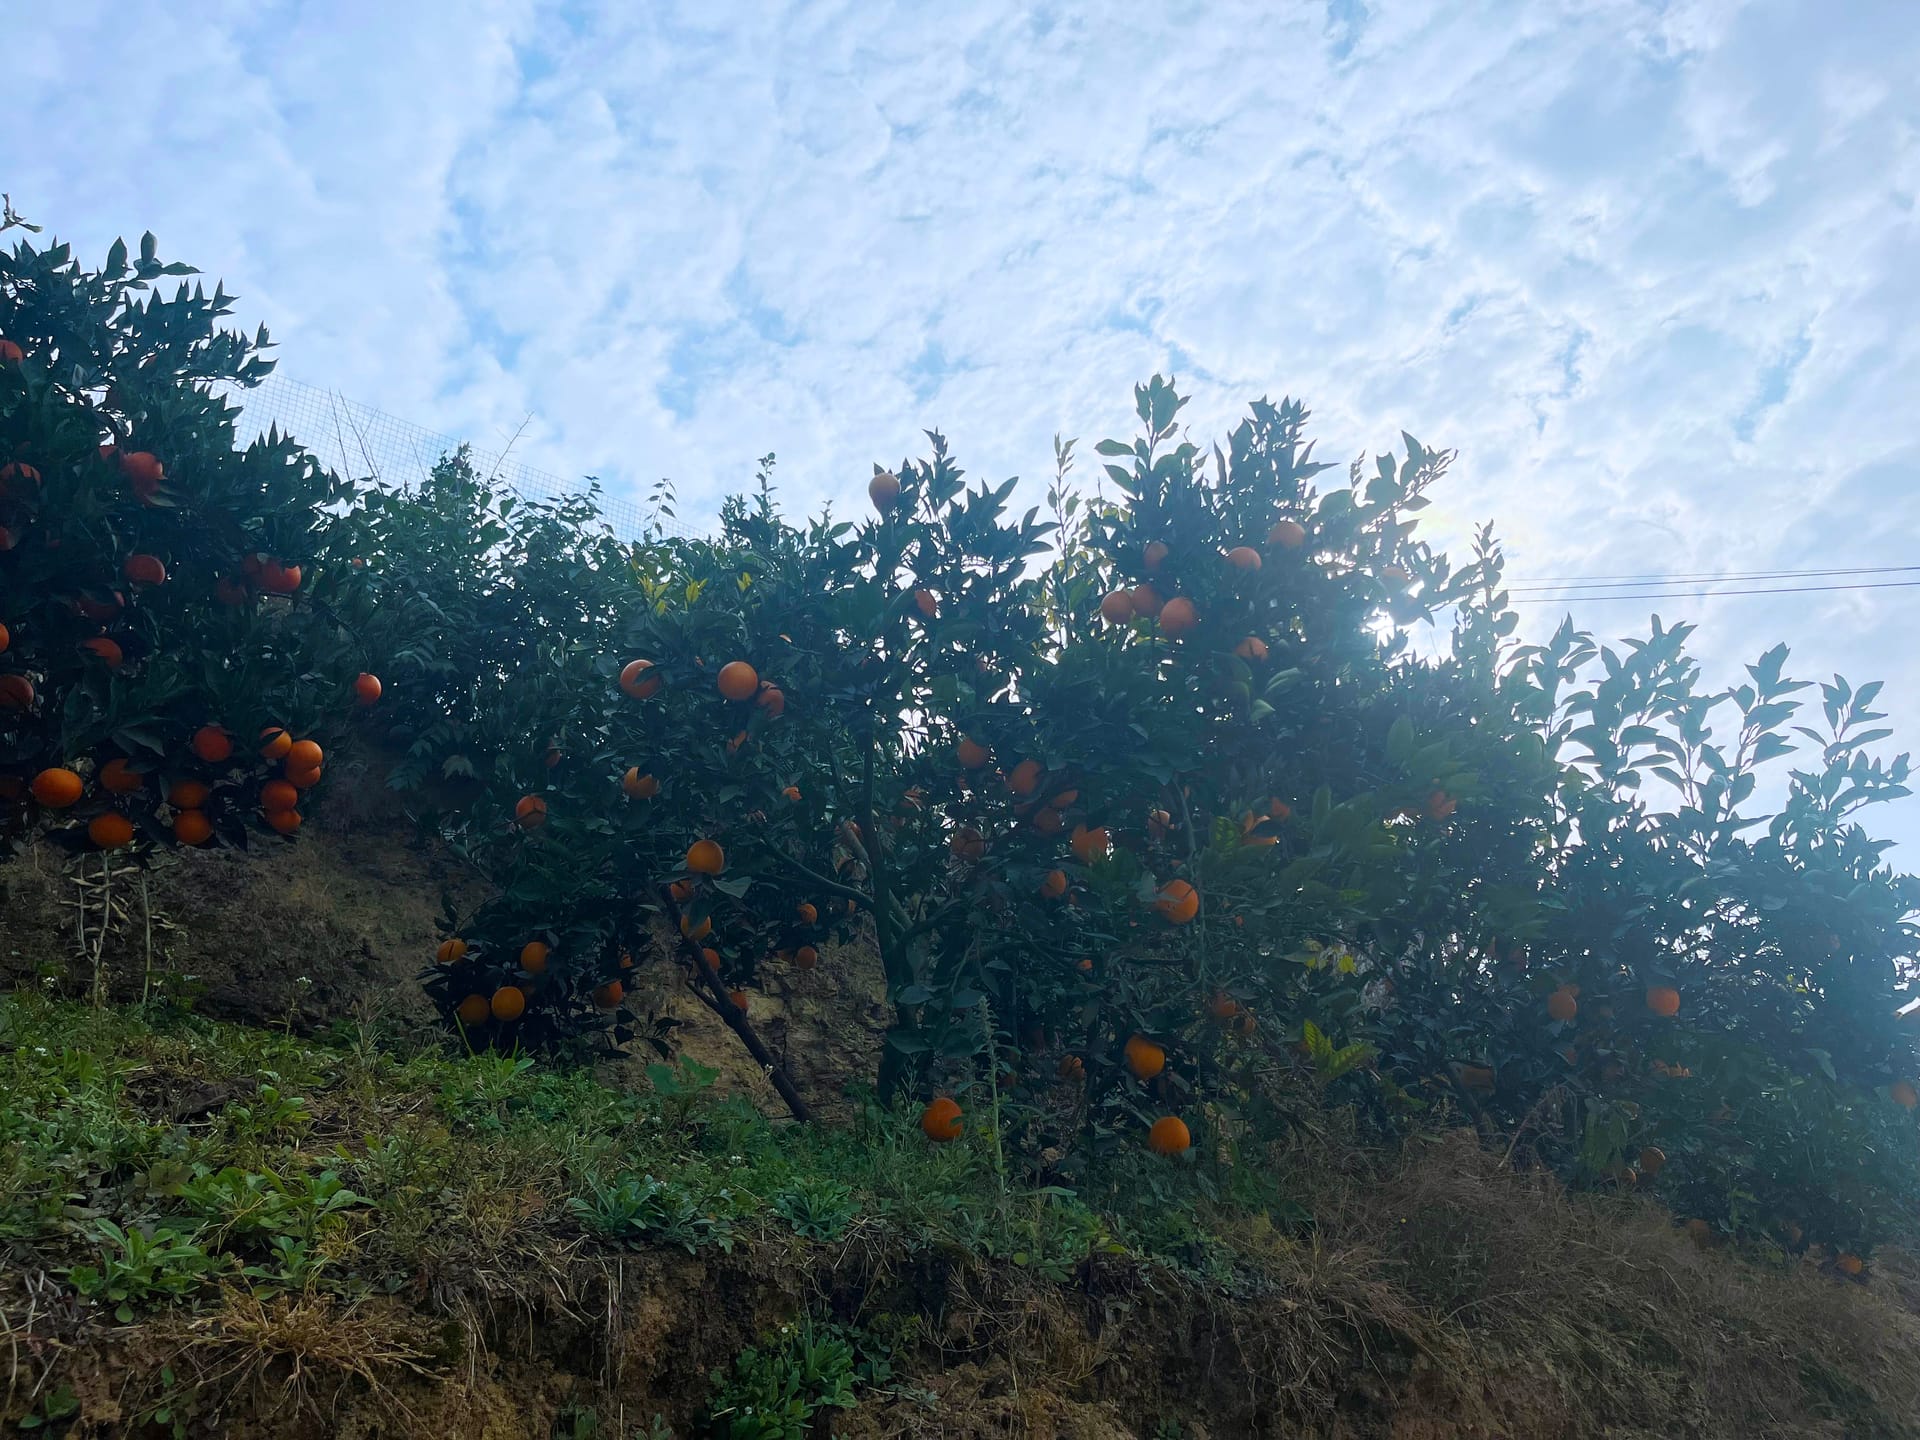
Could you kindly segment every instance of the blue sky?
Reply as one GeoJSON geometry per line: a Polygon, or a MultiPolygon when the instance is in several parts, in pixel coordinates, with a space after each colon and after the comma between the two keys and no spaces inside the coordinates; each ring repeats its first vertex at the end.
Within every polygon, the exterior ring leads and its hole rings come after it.
{"type": "MultiPolygon", "coordinates": [[[[108,5],[78,1],[9,25],[9,144],[0,179],[22,210],[97,256],[116,234],[155,229],[165,252],[223,276],[276,334],[287,373],[437,429],[495,443],[532,416],[518,453],[539,466],[632,488],[669,474],[696,518],[775,450],[791,507],[856,503],[872,463],[917,451],[922,428],[943,427],[976,475],[1044,477],[1055,432],[1091,440],[1126,429],[1130,383],[1157,370],[1179,374],[1198,434],[1220,433],[1249,397],[1294,393],[1313,406],[1323,454],[1342,458],[1391,443],[1402,428],[1462,457],[1428,524],[1456,545],[1478,520],[1496,519],[1517,574],[1558,576],[1915,564],[1920,522],[1920,19],[1911,0],[1395,0],[1244,4],[521,3],[108,5]]],[[[1693,618],[1713,678],[1785,638],[1800,672],[1884,678],[1896,723],[1920,717],[1920,588],[1662,603],[1663,616],[1693,618]]],[[[1581,624],[1630,634],[1648,606],[1576,607],[1581,624]]],[[[1885,818],[1889,832],[1920,842],[1918,800],[1885,818]]]]}

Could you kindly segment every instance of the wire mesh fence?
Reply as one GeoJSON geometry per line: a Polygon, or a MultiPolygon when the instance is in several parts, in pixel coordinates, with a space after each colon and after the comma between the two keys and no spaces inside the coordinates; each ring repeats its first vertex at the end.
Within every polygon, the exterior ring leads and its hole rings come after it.
{"type": "MultiPolygon", "coordinates": [[[[229,398],[242,408],[240,436],[244,443],[274,425],[303,444],[326,467],[344,475],[375,477],[387,485],[409,486],[425,476],[438,459],[468,442],[475,471],[494,477],[527,499],[548,499],[582,492],[587,484],[521,463],[507,447],[487,447],[434,431],[327,390],[305,384],[276,370],[259,387],[235,392],[229,398]]],[[[691,536],[696,532],[679,521],[649,512],[632,499],[602,494],[599,503],[604,517],[621,538],[636,539],[645,534],[691,536]]]]}

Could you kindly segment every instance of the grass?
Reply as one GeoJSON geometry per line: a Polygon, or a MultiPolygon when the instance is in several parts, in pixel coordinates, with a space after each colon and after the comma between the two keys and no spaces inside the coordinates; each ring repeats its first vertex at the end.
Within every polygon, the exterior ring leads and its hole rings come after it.
{"type": "Polygon", "coordinates": [[[867,1104],[845,1128],[771,1122],[691,1063],[651,1067],[649,1089],[632,1094],[593,1077],[348,1026],[316,1041],[164,1011],[93,1009],[23,994],[0,1002],[0,1347],[15,1356],[1,1418],[77,1435],[110,1405],[182,1436],[242,1421],[263,1433],[301,1434],[350,1401],[409,1418],[401,1433],[472,1434],[510,1414],[504,1433],[660,1434],[667,1414],[688,1433],[796,1435],[831,1408],[843,1433],[913,1433],[931,1406],[955,1435],[972,1422],[1070,1430],[1076,1407],[1225,1433],[1314,1433],[1336,1403],[1361,1435],[1368,1406],[1432,1405],[1501,1433],[1898,1436],[1920,1433],[1920,1278],[1896,1253],[1860,1286],[1771,1258],[1699,1251],[1649,1202],[1567,1195],[1545,1178],[1513,1174],[1464,1134],[1429,1135],[1404,1152],[1368,1148],[1341,1134],[1340,1115],[1260,1154],[1175,1164],[1123,1154],[1082,1194],[1024,1178],[986,1133],[933,1147],[910,1114],[867,1104]]]}

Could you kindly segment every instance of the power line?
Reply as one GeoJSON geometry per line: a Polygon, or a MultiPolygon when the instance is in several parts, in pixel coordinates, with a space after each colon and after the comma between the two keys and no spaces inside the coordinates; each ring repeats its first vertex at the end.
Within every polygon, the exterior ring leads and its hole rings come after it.
{"type": "Polygon", "coordinates": [[[1611,588],[1621,586],[1664,586],[1735,581],[1816,578],[1840,576],[1910,573],[1920,571],[1920,565],[1815,569],[1788,569],[1765,571],[1741,571],[1686,574],[1681,573],[1569,577],[1525,577],[1503,587],[1515,591],[1611,588]]]}
{"type": "Polygon", "coordinates": [[[1874,590],[1920,587],[1920,581],[1889,581],[1883,582],[1805,586],[1761,587],[1726,590],[1707,590],[1687,592],[1634,592],[1613,594],[1558,596],[1527,596],[1510,599],[1509,603],[1516,605],[1535,604],[1570,604],[1574,602],[1634,600],[1639,602],[1684,599],[1702,599],[1738,596],[1874,590]]]}

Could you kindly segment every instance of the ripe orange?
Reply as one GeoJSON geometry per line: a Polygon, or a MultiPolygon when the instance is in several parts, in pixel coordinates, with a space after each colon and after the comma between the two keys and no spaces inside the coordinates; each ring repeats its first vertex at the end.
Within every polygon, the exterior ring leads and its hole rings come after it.
{"type": "Polygon", "coordinates": [[[497,989],[492,995],[489,1007],[492,1016],[505,1024],[519,1019],[526,1007],[526,996],[518,986],[506,985],[497,989]]]}
{"type": "Polygon", "coordinates": [[[682,915],[680,921],[680,929],[683,936],[695,942],[705,939],[711,934],[712,924],[710,917],[701,919],[696,923],[688,915],[682,915]]]}
{"type": "Polygon", "coordinates": [[[4,653],[10,647],[10,633],[4,624],[0,624],[0,653],[4,653]]]}
{"type": "Polygon", "coordinates": [[[809,902],[801,902],[796,908],[796,916],[800,924],[811,926],[818,922],[818,912],[815,906],[809,902]]]}
{"type": "Polygon", "coordinates": [[[260,567],[259,580],[262,588],[272,594],[291,595],[299,589],[302,581],[302,571],[299,565],[286,565],[279,561],[269,559],[260,567]]]}
{"type": "Polygon", "coordinates": [[[1041,810],[1034,815],[1032,822],[1035,829],[1046,835],[1057,835],[1064,827],[1064,818],[1058,810],[1048,808],[1041,810]]]}
{"type": "Polygon", "coordinates": [[[204,805],[210,794],[209,787],[199,781],[182,780],[174,783],[167,792],[166,799],[169,805],[180,810],[198,809],[204,805]]]}
{"type": "Polygon", "coordinates": [[[1082,863],[1090,865],[1110,854],[1110,836],[1105,827],[1088,828],[1084,825],[1076,825],[1070,838],[1070,848],[1082,863]]]}
{"type": "Polygon", "coordinates": [[[635,698],[646,699],[657,693],[662,685],[662,676],[655,670],[652,660],[637,659],[627,663],[620,672],[619,685],[623,692],[635,698]]]}
{"type": "Polygon", "coordinates": [[[1160,891],[1153,908],[1164,918],[1173,924],[1187,924],[1197,916],[1200,906],[1200,896],[1196,889],[1186,880],[1176,879],[1167,883],[1160,891]]]}
{"type": "Polygon", "coordinates": [[[1658,1147],[1650,1145],[1642,1148],[1638,1157],[1639,1165],[1642,1172],[1650,1178],[1658,1175],[1668,1161],[1665,1152],[1658,1147]]]}
{"type": "Polygon", "coordinates": [[[151,499],[164,479],[164,466],[150,451],[121,452],[117,457],[120,473],[126,478],[137,495],[144,500],[151,499]]]}
{"type": "Polygon", "coordinates": [[[203,812],[196,810],[183,810],[175,816],[172,825],[172,833],[180,843],[192,846],[204,844],[212,836],[212,828],[209,820],[203,812]]]}
{"type": "Polygon", "coordinates": [[[304,790],[312,788],[319,783],[323,773],[319,766],[308,768],[289,768],[284,771],[285,780],[297,789],[304,790]]]}
{"type": "Polygon", "coordinates": [[[547,965],[550,948],[545,942],[536,940],[525,943],[520,953],[519,960],[520,967],[525,971],[532,974],[543,973],[547,965]]]}
{"type": "Polygon", "coordinates": [[[1240,1013],[1241,1007],[1239,1002],[1222,990],[1215,990],[1209,1000],[1207,1006],[1207,1013],[1213,1019],[1223,1022],[1233,1019],[1240,1013]]]}
{"type": "Polygon", "coordinates": [[[963,737],[956,746],[955,754],[959,764],[965,769],[972,770],[981,769],[989,763],[991,756],[989,749],[975,741],[970,737],[963,737]]]}
{"type": "Polygon", "coordinates": [[[136,553],[128,556],[123,565],[123,574],[130,583],[156,586],[166,582],[167,572],[163,562],[156,556],[145,553],[136,553]]]}
{"type": "Polygon", "coordinates": [[[455,1012],[461,1023],[470,1029],[486,1023],[491,1014],[491,1008],[486,997],[472,993],[460,1002],[455,1012]]]}
{"type": "Polygon", "coordinates": [[[1099,611],[1102,617],[1111,623],[1122,624],[1130,622],[1134,617],[1134,610],[1131,593],[1125,590],[1117,590],[1105,596],[1100,603],[1099,611]]]}
{"type": "Polygon", "coordinates": [[[1685,1221],[1684,1229],[1691,1240],[1698,1246],[1704,1248],[1711,1244],[1714,1238],[1714,1233],[1710,1223],[1701,1218],[1692,1218],[1685,1221]]]}
{"type": "Polygon", "coordinates": [[[546,801],[540,797],[528,795],[523,797],[517,802],[514,813],[515,822],[522,828],[529,830],[538,828],[546,822],[548,809],[546,801]]]}
{"type": "Polygon", "coordinates": [[[798,787],[789,785],[782,790],[782,797],[790,803],[799,803],[802,798],[801,792],[798,787]]]}
{"type": "Polygon", "coordinates": [[[1158,616],[1165,602],[1153,585],[1149,583],[1144,583],[1134,588],[1130,595],[1131,604],[1136,615],[1142,618],[1152,619],[1158,616]]]}
{"type": "Polygon", "coordinates": [[[370,707],[380,699],[382,692],[382,683],[377,677],[369,673],[362,672],[355,679],[352,686],[357,704],[363,707],[370,707]]]}
{"type": "Polygon", "coordinates": [[[1275,523],[1268,535],[1268,543],[1284,549],[1297,549],[1304,544],[1307,537],[1307,530],[1297,522],[1289,519],[1283,519],[1275,523]]]}
{"type": "Polygon", "coordinates": [[[14,674],[0,675],[0,709],[24,711],[32,707],[35,696],[34,687],[25,676],[14,674]]]}
{"type": "Polygon", "coordinates": [[[1041,777],[1041,768],[1039,762],[1029,758],[1018,763],[1009,774],[1007,778],[1007,787],[1013,794],[1024,797],[1033,794],[1038,787],[1041,777]]]}
{"type": "Polygon", "coordinates": [[[1048,872],[1043,878],[1040,887],[1040,893],[1046,898],[1053,899],[1065,894],[1068,887],[1068,881],[1065,873],[1057,869],[1048,872]]]}
{"type": "Polygon", "coordinates": [[[691,881],[685,880],[680,880],[672,883],[669,888],[670,895],[676,904],[684,905],[693,897],[694,887],[691,881]]]}
{"type": "Polygon", "coordinates": [[[1137,1033],[1129,1038],[1124,1047],[1124,1057],[1127,1068],[1137,1078],[1144,1081],[1152,1079],[1161,1073],[1165,1065],[1165,1052],[1162,1046],[1137,1033]]]}
{"type": "Polygon", "coordinates": [[[1578,1002],[1572,990],[1566,986],[1561,986],[1550,994],[1547,1001],[1547,1010],[1553,1020],[1564,1023],[1573,1019],[1578,1011],[1578,1002]]]}
{"type": "Polygon", "coordinates": [[[552,769],[557,767],[565,756],[557,744],[550,741],[543,756],[543,761],[545,768],[552,769]]]}
{"type": "Polygon", "coordinates": [[[116,757],[102,766],[98,773],[98,779],[103,788],[114,794],[125,795],[140,791],[146,783],[145,776],[130,768],[126,759],[116,757]]]}
{"type": "Polygon", "coordinates": [[[748,993],[743,989],[735,988],[728,991],[728,998],[735,1008],[743,1012],[748,1011],[749,1001],[748,993]]]}
{"type": "Polygon", "coordinates": [[[468,946],[464,939],[455,937],[443,940],[436,950],[436,958],[439,963],[452,964],[464,958],[468,952],[468,946]]]}
{"type": "Polygon", "coordinates": [[[272,780],[263,785],[260,792],[260,807],[266,812],[284,811],[295,809],[299,802],[299,790],[286,780],[272,780]]]}
{"type": "Polygon", "coordinates": [[[203,761],[210,764],[222,763],[231,757],[233,749],[231,737],[219,725],[207,724],[197,730],[191,738],[190,747],[195,755],[203,761]]]}
{"type": "Polygon", "coordinates": [[[265,813],[265,819],[268,826],[283,835],[291,835],[298,830],[303,822],[303,818],[297,810],[277,810],[265,813]]]}
{"type": "Polygon", "coordinates": [[[1185,1153],[1191,1147],[1191,1136],[1188,1126],[1178,1117],[1169,1115],[1158,1118],[1149,1129],[1148,1145],[1153,1154],[1169,1156],[1185,1153]]]}
{"type": "Polygon", "coordinates": [[[1864,1269],[1864,1262],[1856,1255],[1850,1252],[1842,1252],[1836,1259],[1836,1267],[1843,1274],[1851,1278],[1860,1276],[1864,1269]]]}
{"type": "Polygon", "coordinates": [[[115,812],[108,812],[97,816],[89,823],[87,833],[93,844],[102,849],[120,848],[131,842],[135,833],[133,825],[126,817],[115,812]]]}
{"type": "Polygon", "coordinates": [[[703,947],[700,952],[703,963],[712,971],[717,973],[721,968],[722,958],[717,950],[710,947],[703,947]]]}
{"type": "Polygon", "coordinates": [[[91,638],[81,642],[81,648],[89,652],[104,662],[109,669],[118,669],[124,661],[124,653],[118,643],[108,637],[100,636],[91,638]]]}
{"type": "Polygon", "coordinates": [[[1074,788],[1068,788],[1053,795],[1047,803],[1055,810],[1065,810],[1071,807],[1079,798],[1079,791],[1074,788]]]}
{"type": "Polygon", "coordinates": [[[760,690],[757,702],[758,706],[767,712],[771,718],[778,718],[784,713],[785,703],[784,692],[775,686],[768,685],[760,690]]]}
{"type": "Polygon", "coordinates": [[[725,869],[725,857],[723,849],[711,839],[700,839],[688,848],[685,861],[687,870],[711,876],[720,874],[725,869]]]}
{"type": "Polygon", "coordinates": [[[24,357],[24,353],[19,345],[10,339],[0,339],[0,363],[9,364],[20,364],[24,357]]]}
{"type": "Polygon", "coordinates": [[[724,665],[719,672],[716,684],[721,694],[728,700],[738,702],[752,698],[759,689],[759,676],[751,665],[743,661],[735,660],[724,665]]]}
{"type": "Polygon", "coordinates": [[[931,591],[920,587],[913,592],[913,597],[916,607],[923,616],[930,619],[936,617],[938,612],[938,601],[931,591]]]}
{"type": "Polygon", "coordinates": [[[1269,648],[1260,637],[1248,636],[1237,645],[1233,652],[1238,657],[1252,663],[1265,662],[1269,657],[1269,648]]]}
{"type": "Polygon", "coordinates": [[[323,764],[324,752],[318,744],[311,740],[297,740],[290,746],[285,756],[285,768],[289,770],[318,768],[323,764]]]}
{"type": "Polygon", "coordinates": [[[1291,817],[1292,811],[1290,806],[1283,800],[1276,798],[1270,798],[1267,807],[1269,817],[1277,821],[1284,821],[1291,817]]]}
{"type": "Polygon", "coordinates": [[[1071,1080],[1083,1080],[1085,1076],[1085,1062],[1077,1055],[1069,1054],[1060,1059],[1057,1072],[1062,1079],[1071,1080]]]}
{"type": "Polygon", "coordinates": [[[1436,789],[1429,794],[1427,801],[1427,814],[1434,822],[1441,822],[1451,817],[1457,809],[1457,800],[1443,790],[1436,789]]]}
{"type": "Polygon", "coordinates": [[[1238,546],[1229,551],[1226,558],[1234,568],[1244,571],[1256,571],[1260,569],[1262,562],[1258,551],[1248,546],[1238,546]]]}
{"type": "Polygon", "coordinates": [[[1148,543],[1143,549],[1142,556],[1145,569],[1151,572],[1157,572],[1170,552],[1168,546],[1163,542],[1156,540],[1148,543]]]}
{"type": "Polygon", "coordinates": [[[281,726],[269,725],[260,732],[259,756],[269,761],[277,761],[285,758],[293,745],[293,737],[281,726]]]}
{"type": "Polygon", "coordinates": [[[593,992],[593,998],[596,1005],[603,1009],[616,1009],[625,997],[624,985],[618,980],[612,980],[598,987],[593,992]]]}
{"type": "Polygon", "coordinates": [[[44,769],[35,776],[29,786],[30,792],[38,803],[49,809],[65,809],[81,799],[84,787],[79,775],[70,769],[54,767],[44,769]]]}
{"type": "Polygon", "coordinates": [[[967,862],[975,862],[983,857],[985,848],[985,839],[979,831],[971,827],[962,827],[951,834],[949,842],[951,852],[956,859],[967,862]]]}
{"type": "Polygon", "coordinates": [[[1647,1007],[1654,1015],[1666,1018],[1676,1016],[1680,1007],[1680,996],[1676,988],[1663,985],[1648,987],[1645,998],[1647,1007]]]}
{"type": "Polygon", "coordinates": [[[959,1138],[963,1131],[963,1113],[960,1106],[950,1097],[942,1096],[933,1101],[924,1109],[920,1124],[924,1134],[935,1143],[947,1143],[959,1138]]]}
{"type": "Polygon", "coordinates": [[[893,473],[883,471],[875,475],[868,485],[868,493],[871,501],[880,514],[887,515],[898,505],[901,489],[900,481],[893,473]]]}
{"type": "Polygon", "coordinates": [[[1171,638],[1177,638],[1191,631],[1197,623],[1197,613],[1191,600],[1177,595],[1165,604],[1159,612],[1159,624],[1164,634],[1171,638]]]}
{"type": "Polygon", "coordinates": [[[818,952],[816,947],[809,945],[803,945],[796,949],[793,957],[796,965],[800,968],[809,970],[815,968],[818,962],[818,952]]]}
{"type": "Polygon", "coordinates": [[[650,774],[642,773],[638,767],[630,767],[623,776],[622,785],[624,793],[633,798],[649,799],[658,795],[660,787],[657,779],[650,774]]]}
{"type": "Polygon", "coordinates": [[[1894,1083],[1890,1089],[1890,1098],[1904,1108],[1911,1110],[1920,1104],[1920,1094],[1912,1083],[1902,1080],[1894,1083]]]}

